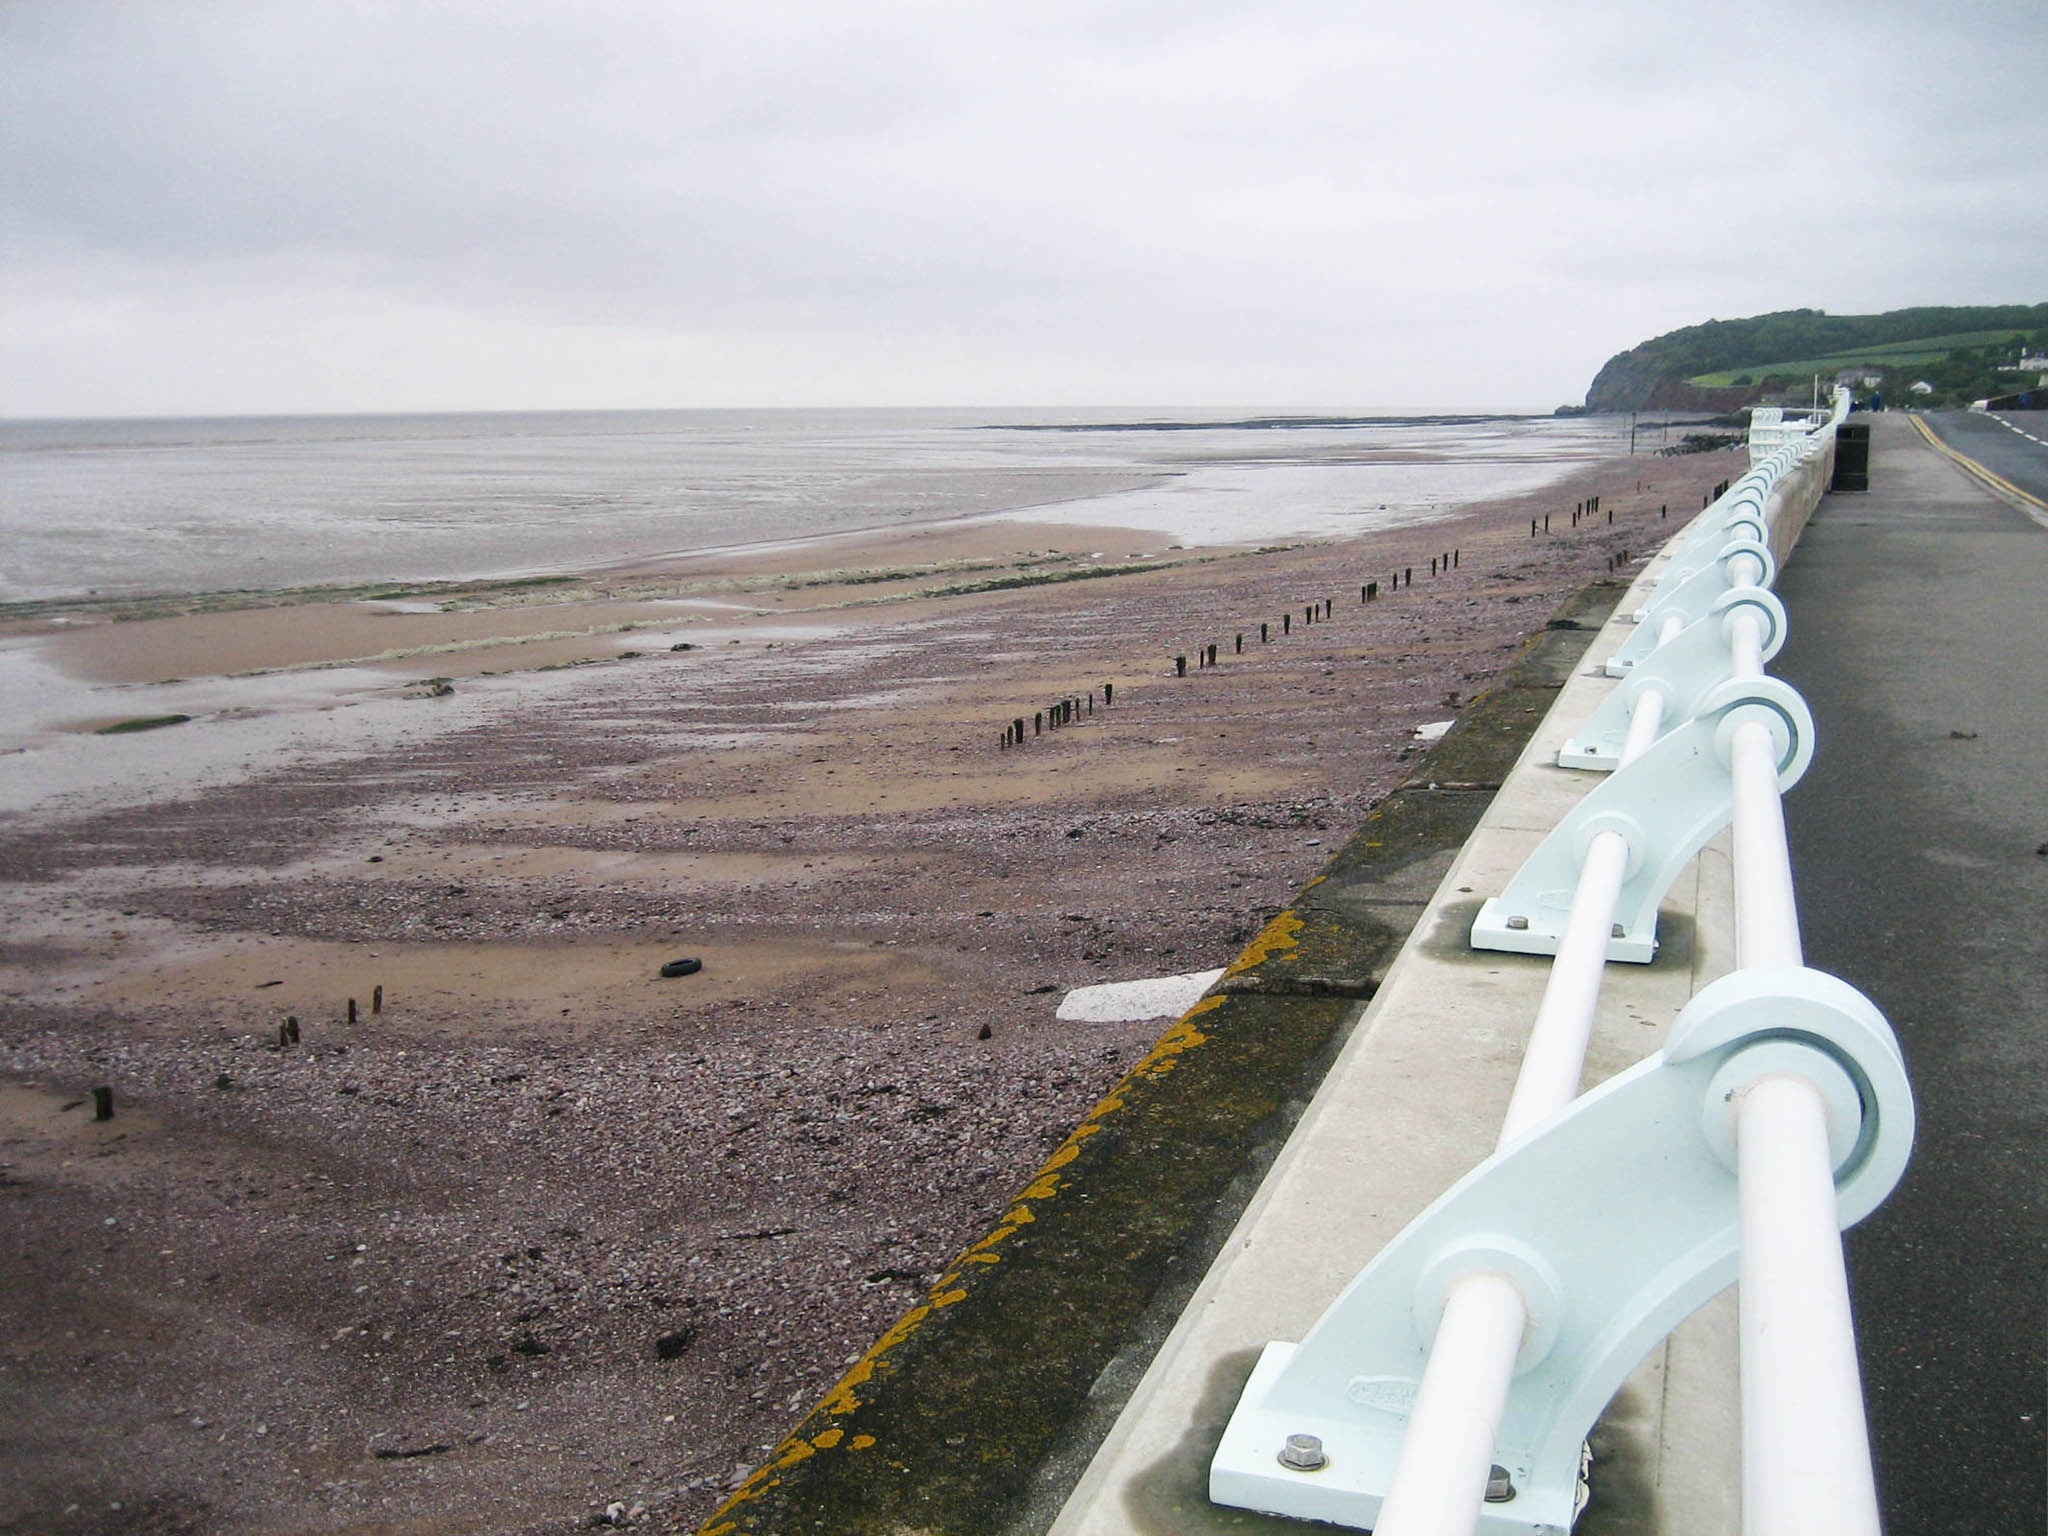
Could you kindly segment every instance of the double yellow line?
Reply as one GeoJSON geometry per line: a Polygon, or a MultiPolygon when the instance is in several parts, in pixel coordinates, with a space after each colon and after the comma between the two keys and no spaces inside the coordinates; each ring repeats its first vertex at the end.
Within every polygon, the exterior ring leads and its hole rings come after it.
{"type": "Polygon", "coordinates": [[[1957,451],[1941,439],[1917,413],[1908,418],[1928,444],[1995,495],[2041,522],[2043,514],[2048,514],[2048,503],[2020,488],[1972,458],[1957,451]]]}

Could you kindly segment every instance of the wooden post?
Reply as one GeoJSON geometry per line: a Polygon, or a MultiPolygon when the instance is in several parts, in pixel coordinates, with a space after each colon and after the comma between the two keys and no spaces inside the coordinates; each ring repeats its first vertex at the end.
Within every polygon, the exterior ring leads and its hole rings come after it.
{"type": "Polygon", "coordinates": [[[1043,734],[1043,712],[1034,712],[1033,721],[1033,737],[1043,734]]]}
{"type": "Polygon", "coordinates": [[[346,1015],[348,1023],[352,1025],[358,1022],[358,1009],[357,1000],[351,996],[347,1001],[346,1015]]]}
{"type": "Polygon", "coordinates": [[[1235,634],[1235,642],[1234,653],[1240,655],[1243,651],[1244,637],[1242,631],[1235,634]]]}
{"type": "Polygon", "coordinates": [[[1453,567],[1456,568],[1461,564],[1461,550],[1455,548],[1452,552],[1452,559],[1453,567]]]}
{"type": "Polygon", "coordinates": [[[283,1026],[287,1040],[293,1044],[298,1044],[301,1038],[300,1025],[296,1015],[288,1015],[285,1020],[283,1026]]]}
{"type": "Polygon", "coordinates": [[[102,1122],[113,1119],[113,1093],[111,1086],[101,1085],[92,1088],[91,1092],[94,1104],[94,1120],[102,1122]]]}
{"type": "Polygon", "coordinates": [[[1260,625],[1260,642],[1263,644],[1268,643],[1269,637],[1269,627],[1267,623],[1262,621],[1260,625]]]}
{"type": "Polygon", "coordinates": [[[1283,614],[1283,635],[1291,634],[1291,614],[1283,614]]]}
{"type": "Polygon", "coordinates": [[[1105,708],[1110,707],[1113,701],[1113,683],[1105,682],[1102,689],[1105,708]]]}
{"type": "Polygon", "coordinates": [[[1368,582],[1362,590],[1363,601],[1370,602],[1376,599],[1378,590],[1378,582],[1368,582]]]}
{"type": "Polygon", "coordinates": [[[1186,673],[1187,657],[1183,654],[1175,657],[1176,676],[1184,677],[1186,673]]]}
{"type": "Polygon", "coordinates": [[[383,1003],[383,988],[381,984],[373,986],[371,1009],[372,1015],[381,1014],[383,1003]]]}
{"type": "Polygon", "coordinates": [[[1208,664],[1213,668],[1217,663],[1218,646],[1212,642],[1207,648],[1208,664]]]}

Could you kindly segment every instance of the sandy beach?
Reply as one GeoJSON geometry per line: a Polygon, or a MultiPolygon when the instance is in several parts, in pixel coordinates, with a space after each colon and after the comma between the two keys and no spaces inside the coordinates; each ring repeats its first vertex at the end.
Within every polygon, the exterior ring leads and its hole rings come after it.
{"type": "Polygon", "coordinates": [[[1072,987],[1220,967],[1322,864],[1398,777],[1422,727],[1452,717],[1586,577],[1648,556],[1739,462],[1720,454],[1606,461],[1537,494],[1343,542],[1186,549],[1159,533],[991,518],[689,556],[563,580],[296,595],[290,600],[41,607],[0,625],[0,658],[44,680],[0,747],[0,1289],[1,1532],[569,1532],[599,1520],[689,1531],[989,1218],[1164,1026],[1059,1022],[1054,1009],[1072,987]],[[186,723],[102,736],[105,726],[175,715],[186,723]],[[113,1089],[114,1118],[93,1120],[96,1085],[113,1089]],[[1042,724],[1059,701],[1077,701],[1073,725],[1042,724]]]}

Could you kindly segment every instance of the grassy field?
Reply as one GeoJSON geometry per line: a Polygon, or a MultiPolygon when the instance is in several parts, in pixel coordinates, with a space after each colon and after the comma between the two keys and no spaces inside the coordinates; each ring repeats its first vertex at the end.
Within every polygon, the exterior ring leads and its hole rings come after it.
{"type": "Polygon", "coordinates": [[[1953,349],[2005,343],[2016,333],[2012,328],[1958,333],[1854,349],[1818,357],[1781,361],[1693,376],[1686,382],[1703,387],[1729,387],[1741,380],[1757,381],[1769,377],[1803,377],[1818,373],[1826,376],[1851,366],[1906,367],[1940,361],[1953,349]]]}

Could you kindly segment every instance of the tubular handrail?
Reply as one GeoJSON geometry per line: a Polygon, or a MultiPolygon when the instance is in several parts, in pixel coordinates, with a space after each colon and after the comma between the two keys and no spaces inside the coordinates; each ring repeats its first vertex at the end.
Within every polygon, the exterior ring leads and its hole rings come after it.
{"type": "MultiPolygon", "coordinates": [[[[1392,1482],[1373,1528],[1376,1536],[1443,1536],[1472,1530],[1480,1503],[1466,1499],[1456,1510],[1444,1510],[1444,1489],[1483,1483],[1494,1453],[1492,1437],[1453,1439],[1452,1424],[1498,1424],[1512,1378],[1507,1370],[1522,1343],[1528,1313],[1515,1292],[1514,1329],[1509,1333],[1502,1301],[1446,1309],[1392,1482]]],[[[1577,1098],[1605,969],[1607,944],[1629,854],[1628,838],[1620,832],[1602,831],[1588,843],[1565,924],[1497,1143],[1504,1148],[1577,1098]]],[[[1777,754],[1766,725],[1747,721],[1735,730],[1736,777],[1756,796],[1759,765],[1769,784],[1769,806],[1777,807],[1777,754]]],[[[1761,677],[1761,638],[1755,615],[1738,610],[1728,624],[1733,676],[1761,677]]],[[[1638,758],[1661,722],[1662,695],[1650,689],[1635,698],[1619,768],[1638,758]]],[[[1728,565],[1732,587],[1758,587],[1765,572],[1759,559],[1731,540],[1737,555],[1728,565]]],[[[1738,788],[1736,825],[1769,836],[1755,824],[1768,813],[1738,788]]],[[[1503,1285],[1498,1275],[1479,1274],[1458,1282],[1450,1292],[1453,1304],[1480,1285],[1503,1285]]],[[[1742,847],[1737,841],[1738,957],[1745,909],[1742,847]]],[[[1664,618],[1659,633],[1667,642],[1681,627],[1675,615],[1664,618]]]]}
{"type": "MultiPolygon", "coordinates": [[[[1805,969],[1780,796],[1810,755],[1810,722],[1797,695],[1764,671],[1782,633],[1782,610],[1769,595],[1777,483],[1831,445],[1847,393],[1817,432],[1774,448],[1708,509],[1675,549],[1663,583],[1644,607],[1643,685],[1630,693],[1615,775],[1545,842],[1571,843],[1570,855],[1541,849],[1490,908],[1534,905],[1515,885],[1546,885],[1564,857],[1578,866],[1562,925],[1535,934],[1528,913],[1480,915],[1474,945],[1555,953],[1493,1157],[1427,1211],[1357,1279],[1300,1347],[1270,1345],[1212,1466],[1212,1498],[1367,1528],[1383,1536],[1567,1530],[1584,1491],[1558,1449],[1591,1428],[1513,1453],[1502,1443],[1504,1414],[1526,1438],[1544,1408],[1515,1400],[1516,1382],[1550,1350],[1576,1281],[1541,1241],[1477,1231],[1427,1259],[1460,1207],[1486,1208],[1488,1183],[1506,1184],[1574,1139],[1574,1117],[1625,1117],[1623,1100],[1709,1087],[1690,1156],[1734,1179],[1723,1255],[1690,1254],[1657,1282],[1690,1295],[1711,1276],[1740,1279],[1745,1531],[1754,1536],[1813,1530],[1876,1533],[1876,1506],[1839,1232],[1884,1197],[1904,1166],[1912,1114],[1890,1033],[1869,1004],[1840,983],[1805,969]],[[1695,775],[1702,752],[1719,755],[1719,815],[1692,813],[1693,849],[1715,825],[1732,826],[1737,969],[1688,1005],[1663,1053],[1581,1099],[1578,1091],[1604,975],[1625,926],[1615,919],[1625,888],[1665,834],[1644,827],[1624,781],[1679,763],[1695,775]],[[1272,1436],[1276,1404],[1297,1417],[1327,1411],[1329,1389],[1350,1375],[1345,1400],[1375,1410],[1405,1406],[1404,1424],[1368,1423],[1357,1460],[1371,1461],[1374,1437],[1399,1436],[1384,1482],[1367,1473],[1340,1495],[1298,1456],[1261,1471],[1256,1440],[1272,1436]],[[1400,1355],[1365,1313],[1399,1302],[1417,1267],[1442,1304],[1417,1382],[1373,1373],[1369,1354],[1400,1355]],[[1659,652],[1718,653],[1719,684],[1682,690],[1657,678],[1659,652]],[[1315,1351],[1349,1345],[1358,1360],[1315,1358],[1315,1351]],[[1721,643],[1685,637],[1699,623],[1713,625],[1721,643]],[[1683,691],[1697,702],[1689,716],[1670,706],[1683,691]],[[1531,1503],[1492,1513],[1517,1496],[1517,1476],[1531,1503]]],[[[1720,1285],[1696,1295],[1632,1297],[1643,1316],[1681,1317],[1720,1285]]],[[[1618,1357],[1612,1342],[1590,1348],[1580,1376],[1603,1381],[1618,1357]]]]}

